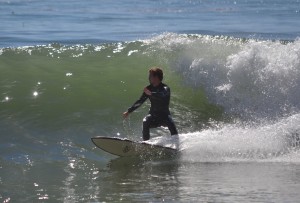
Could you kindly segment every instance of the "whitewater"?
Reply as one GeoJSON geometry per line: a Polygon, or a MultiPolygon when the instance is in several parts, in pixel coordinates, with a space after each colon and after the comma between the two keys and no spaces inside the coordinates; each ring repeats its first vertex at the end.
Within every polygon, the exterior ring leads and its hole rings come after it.
{"type": "Polygon", "coordinates": [[[171,63],[171,68],[181,75],[189,86],[196,88],[203,88],[210,102],[221,106],[230,121],[212,122],[210,128],[199,132],[188,133],[180,136],[182,150],[191,151],[185,159],[204,161],[229,161],[239,160],[254,161],[269,161],[280,160],[279,155],[290,161],[299,162],[299,156],[299,95],[299,76],[300,64],[299,58],[300,50],[299,41],[289,42],[249,40],[245,42],[237,39],[222,37],[198,36],[189,37],[181,35],[166,34],[151,42],[168,52],[168,51],[179,50],[181,56],[171,63]],[[285,153],[291,153],[291,157],[285,153]]]}

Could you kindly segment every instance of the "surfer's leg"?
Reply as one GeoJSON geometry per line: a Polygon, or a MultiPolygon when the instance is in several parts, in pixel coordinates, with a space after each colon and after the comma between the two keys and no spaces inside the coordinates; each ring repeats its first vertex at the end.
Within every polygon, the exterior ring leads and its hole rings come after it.
{"type": "Polygon", "coordinates": [[[178,133],[177,129],[176,128],[175,124],[171,116],[170,117],[170,114],[166,120],[166,125],[168,128],[172,136],[173,135],[177,135],[178,133]]]}
{"type": "Polygon", "coordinates": [[[152,123],[152,119],[153,120],[151,115],[150,114],[146,116],[143,120],[143,140],[145,141],[150,139],[150,128],[152,123]]]}

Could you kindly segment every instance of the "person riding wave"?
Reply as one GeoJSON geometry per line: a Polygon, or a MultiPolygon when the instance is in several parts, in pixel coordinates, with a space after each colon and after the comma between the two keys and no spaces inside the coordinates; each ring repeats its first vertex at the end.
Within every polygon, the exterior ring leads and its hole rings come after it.
{"type": "Polygon", "coordinates": [[[172,136],[178,134],[176,127],[170,113],[169,107],[171,92],[170,88],[166,84],[162,83],[163,77],[163,71],[158,67],[154,67],[149,70],[149,79],[150,85],[144,88],[143,94],[141,96],[127,111],[123,113],[124,118],[127,118],[129,114],[138,108],[148,99],[150,100],[151,104],[150,108],[149,113],[143,120],[143,140],[145,141],[150,139],[150,128],[154,128],[162,126],[167,126],[172,136]]]}

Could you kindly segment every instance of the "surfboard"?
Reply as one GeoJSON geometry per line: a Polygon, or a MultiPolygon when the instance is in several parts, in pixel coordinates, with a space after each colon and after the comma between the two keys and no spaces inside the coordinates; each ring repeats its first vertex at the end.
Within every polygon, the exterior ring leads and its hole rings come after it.
{"type": "Polygon", "coordinates": [[[125,138],[111,137],[104,137],[101,136],[97,137],[91,138],[92,142],[99,148],[111,154],[122,157],[145,156],[153,156],[157,157],[168,156],[174,156],[178,152],[176,149],[168,147],[146,143],[147,142],[142,142],[132,141],[125,138]]]}

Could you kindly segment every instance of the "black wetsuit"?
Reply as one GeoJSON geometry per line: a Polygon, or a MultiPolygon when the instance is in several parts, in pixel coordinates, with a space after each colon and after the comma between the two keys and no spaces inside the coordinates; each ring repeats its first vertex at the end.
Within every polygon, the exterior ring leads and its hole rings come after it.
{"type": "Polygon", "coordinates": [[[170,131],[171,135],[179,134],[178,133],[176,127],[170,115],[169,107],[170,97],[170,88],[166,85],[162,83],[159,83],[161,84],[156,87],[152,85],[147,86],[147,89],[151,91],[151,95],[149,97],[147,94],[143,93],[139,100],[136,101],[128,110],[129,113],[133,112],[133,111],[139,107],[149,98],[151,103],[151,105],[149,113],[143,120],[143,139],[145,140],[149,140],[150,138],[150,128],[153,128],[161,126],[167,126],[170,131]]]}

